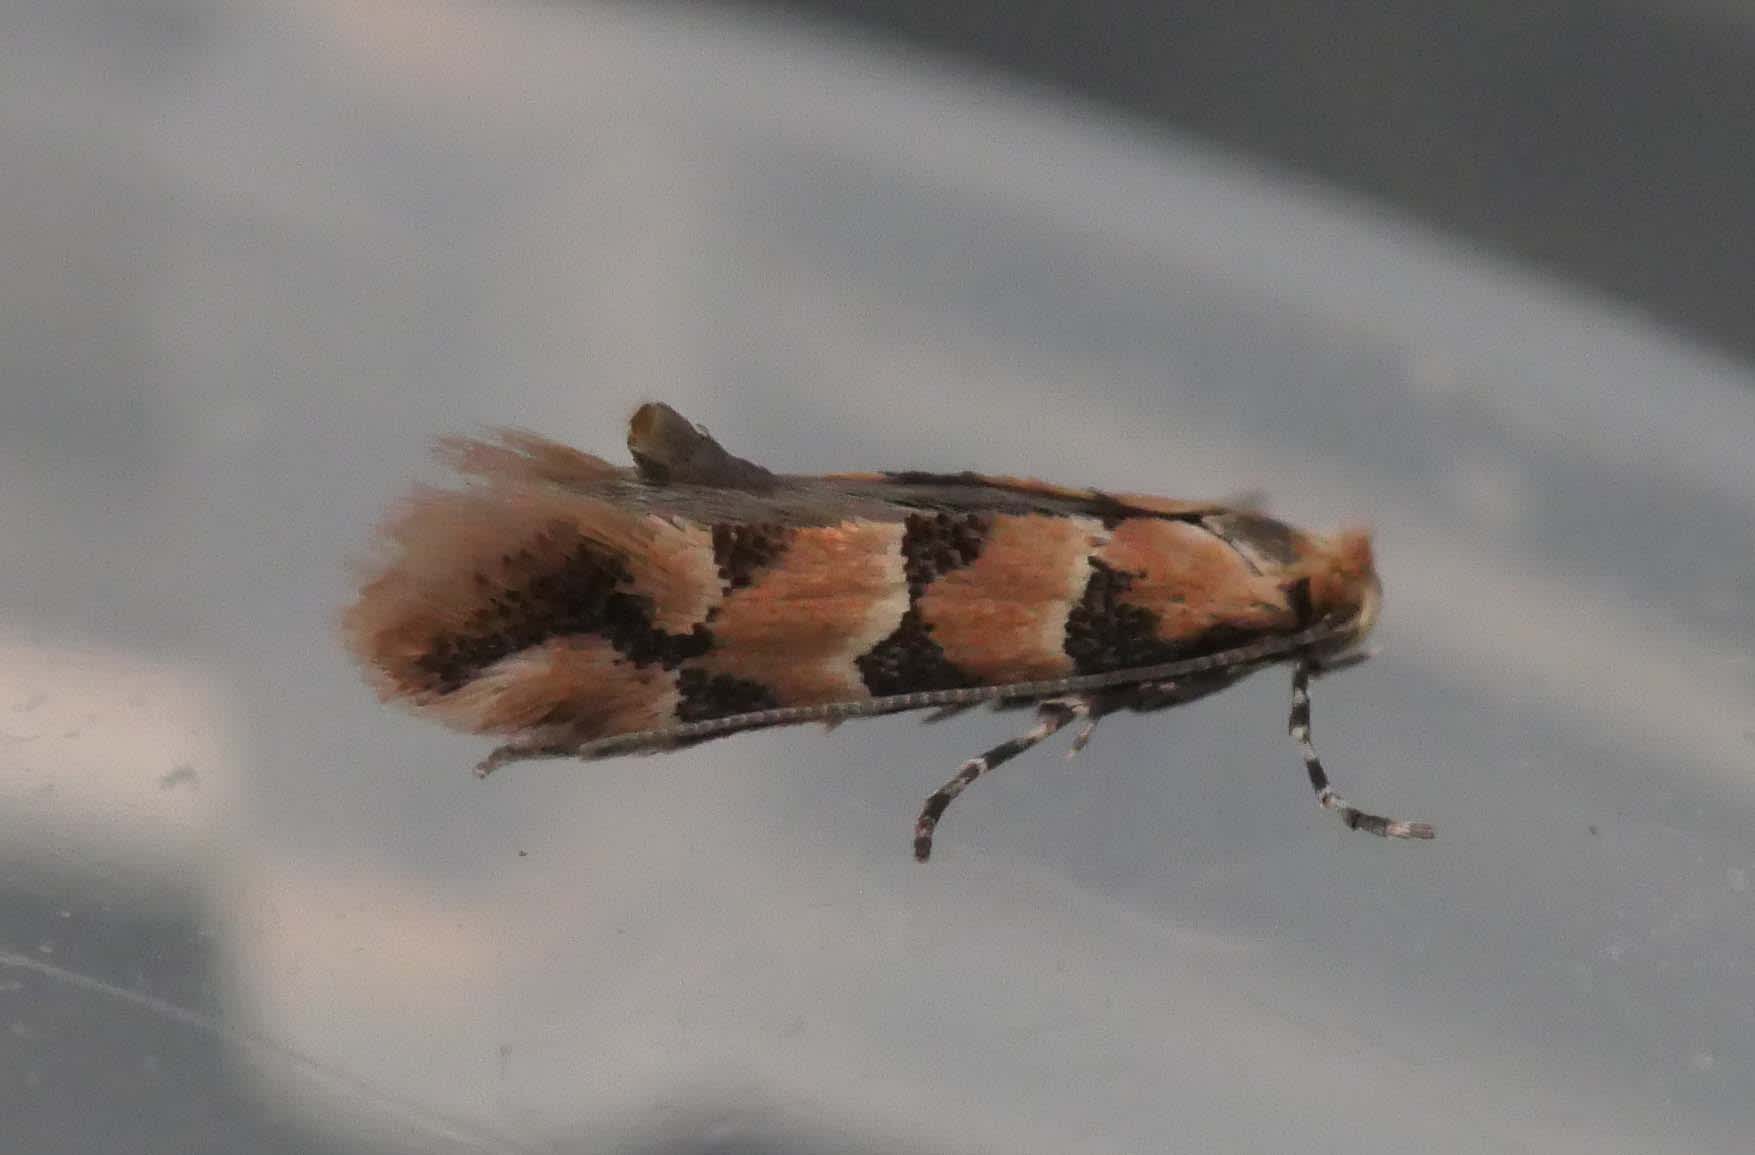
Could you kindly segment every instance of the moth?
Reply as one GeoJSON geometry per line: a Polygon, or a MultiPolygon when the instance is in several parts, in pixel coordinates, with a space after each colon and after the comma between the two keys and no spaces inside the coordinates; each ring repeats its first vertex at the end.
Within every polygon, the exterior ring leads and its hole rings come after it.
{"type": "Polygon", "coordinates": [[[504,740],[477,768],[481,775],[519,759],[654,753],[754,729],[929,709],[933,721],[983,703],[1034,709],[1034,727],[968,761],[926,801],[914,828],[914,856],[925,861],[944,810],[973,781],[1076,721],[1075,754],[1106,714],[1158,711],[1205,697],[1273,664],[1291,666],[1290,728],[1319,803],[1352,828],[1391,838],[1431,839],[1432,827],[1358,810],[1333,789],[1310,739],[1310,679],[1359,662],[1382,599],[1367,532],[1317,536],[1237,505],[1078,489],[1015,477],[915,472],[780,475],[733,455],[669,406],[649,402],[632,415],[627,440],[634,466],[627,469],[523,431],[440,441],[440,455],[471,483],[416,490],[381,527],[381,558],[343,618],[345,641],[382,696],[460,729],[504,740]]]}

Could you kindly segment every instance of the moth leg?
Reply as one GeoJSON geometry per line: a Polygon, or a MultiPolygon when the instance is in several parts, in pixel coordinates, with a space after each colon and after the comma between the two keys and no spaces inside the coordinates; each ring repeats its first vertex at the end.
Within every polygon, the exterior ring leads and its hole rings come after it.
{"type": "Polygon", "coordinates": [[[1103,715],[1094,713],[1088,717],[1076,734],[1066,754],[1068,760],[1074,759],[1087,745],[1098,723],[1103,715]]]}
{"type": "Polygon", "coordinates": [[[1067,755],[1069,761],[1084,749],[1100,721],[1109,714],[1124,708],[1139,712],[1149,712],[1191,702],[1228,686],[1235,680],[1235,676],[1226,673],[1201,675],[1187,679],[1140,683],[1091,694],[1085,697],[1085,721],[1075,736],[1067,755]]]}
{"type": "Polygon", "coordinates": [[[914,853],[917,861],[926,862],[930,857],[935,827],[950,803],[977,778],[1044,740],[1076,718],[1088,716],[1092,708],[1090,698],[1076,697],[1043,702],[1037,707],[1038,723],[1030,731],[1001,743],[982,754],[963,763],[957,774],[926,800],[916,824],[914,842],[914,853]]]}
{"type": "Polygon", "coordinates": [[[1093,694],[1084,699],[1083,722],[1066,754],[1068,760],[1075,758],[1087,745],[1098,724],[1102,719],[1125,703],[1126,697],[1112,692],[1093,694]]]}
{"type": "Polygon", "coordinates": [[[1090,695],[1087,700],[1086,720],[1075,736],[1066,756],[1070,761],[1084,749],[1102,718],[1119,709],[1126,708],[1139,712],[1147,712],[1187,703],[1230,685],[1234,677],[1210,675],[1182,681],[1147,682],[1090,695]]]}
{"type": "Polygon", "coordinates": [[[1319,804],[1325,809],[1337,812],[1346,826],[1384,837],[1411,839],[1431,839],[1435,836],[1433,827],[1429,824],[1389,818],[1361,811],[1345,801],[1333,790],[1310,737],[1310,703],[1308,687],[1312,664],[1309,659],[1302,659],[1293,666],[1292,683],[1292,700],[1287,731],[1298,745],[1319,804]]]}

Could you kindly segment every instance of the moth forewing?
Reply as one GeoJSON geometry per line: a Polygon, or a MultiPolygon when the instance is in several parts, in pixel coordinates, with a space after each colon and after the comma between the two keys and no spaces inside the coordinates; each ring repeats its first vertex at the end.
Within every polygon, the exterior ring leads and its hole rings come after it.
{"type": "Polygon", "coordinates": [[[383,695],[457,728],[503,738],[480,772],[523,758],[653,753],[752,729],[918,710],[953,711],[986,701],[1036,705],[1036,726],[964,765],[927,803],[915,828],[916,857],[928,857],[934,826],[950,801],[977,777],[1077,720],[1080,748],[1100,718],[1118,709],[1153,712],[1209,694],[1273,663],[1293,666],[1292,730],[1321,803],[1356,828],[1391,837],[1430,838],[1430,827],[1358,812],[1335,795],[1309,742],[1309,677],[1354,661],[1379,612],[1380,590],[1367,533],[1309,534],[1249,508],[1080,489],[1019,478],[910,472],[786,477],[734,456],[671,408],[650,402],[629,423],[630,470],[524,432],[442,442],[443,457],[473,480],[458,488],[417,490],[382,527],[383,558],[344,617],[345,641],[383,695]]]}

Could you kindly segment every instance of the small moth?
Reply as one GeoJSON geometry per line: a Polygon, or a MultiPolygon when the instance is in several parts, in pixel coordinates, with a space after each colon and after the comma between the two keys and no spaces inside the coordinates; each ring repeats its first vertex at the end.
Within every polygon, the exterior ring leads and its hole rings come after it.
{"type": "Polygon", "coordinates": [[[655,753],[750,729],[930,709],[929,722],[983,703],[1035,708],[1035,727],[966,762],[925,804],[914,829],[915,858],[928,859],[936,825],[951,801],[979,777],[1078,720],[1075,754],[1107,713],[1154,711],[1196,700],[1276,663],[1292,666],[1291,730],[1319,802],[1350,827],[1393,838],[1432,838],[1432,827],[1357,810],[1333,790],[1310,739],[1310,678],[1359,662],[1381,600],[1367,533],[1315,536],[1239,506],[1069,488],[1005,476],[909,472],[784,476],[734,456],[667,405],[646,403],[629,424],[630,470],[522,431],[440,442],[440,455],[474,484],[416,491],[382,527],[385,557],[344,617],[345,641],[381,694],[457,728],[505,740],[477,768],[482,776],[516,759],[655,753]]]}

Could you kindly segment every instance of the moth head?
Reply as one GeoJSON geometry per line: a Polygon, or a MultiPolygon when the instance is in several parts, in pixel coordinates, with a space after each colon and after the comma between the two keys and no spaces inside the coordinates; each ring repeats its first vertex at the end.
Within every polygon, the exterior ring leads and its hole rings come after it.
{"type": "Polygon", "coordinates": [[[1329,539],[1320,539],[1307,564],[1312,608],[1317,617],[1335,623],[1339,630],[1338,637],[1318,648],[1323,656],[1336,657],[1361,648],[1378,619],[1382,600],[1382,587],[1374,566],[1370,535],[1363,529],[1345,530],[1329,539]]]}

